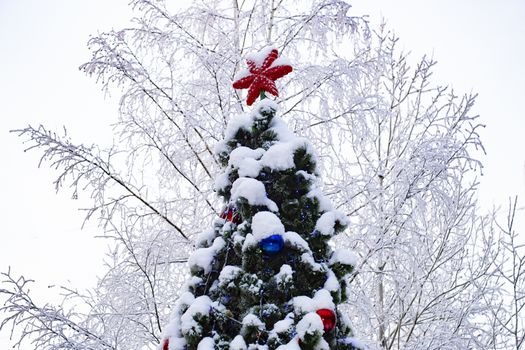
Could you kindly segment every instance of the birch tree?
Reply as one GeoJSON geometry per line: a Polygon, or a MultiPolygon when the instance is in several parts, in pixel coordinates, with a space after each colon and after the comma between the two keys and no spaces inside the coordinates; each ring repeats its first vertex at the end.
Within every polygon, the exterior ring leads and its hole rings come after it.
{"type": "Polygon", "coordinates": [[[212,181],[219,168],[213,150],[230,117],[244,112],[241,95],[230,87],[245,55],[273,42],[294,64],[294,74],[282,80],[282,99],[278,99],[282,115],[299,135],[309,138],[317,151],[325,181],[324,191],[339,210],[345,211],[351,223],[345,237],[332,243],[351,247],[361,259],[347,311],[371,349],[454,349],[483,348],[478,315],[493,311],[485,298],[498,291],[491,278],[496,257],[486,258],[491,246],[483,234],[486,221],[476,214],[475,192],[483,148],[478,132],[482,126],[471,110],[476,96],[457,94],[450,88],[430,82],[434,61],[426,57],[414,62],[396,47],[397,39],[383,26],[372,31],[364,18],[353,16],[351,5],[339,0],[318,0],[307,3],[292,0],[252,1],[198,1],[185,10],[175,10],[165,1],[134,0],[131,4],[138,12],[134,27],[104,33],[89,40],[92,58],[80,68],[109,91],[123,90],[115,133],[116,143],[109,148],[81,145],[42,126],[16,130],[32,149],[42,151],[42,161],[62,171],[55,184],[59,188],[68,183],[75,193],[88,191],[93,201],[87,219],[98,220],[107,238],[113,240],[106,274],[95,289],[85,293],[65,288],[66,302],[63,306],[37,306],[31,301],[27,280],[7,272],[1,293],[9,298],[2,310],[8,313],[1,326],[21,327],[37,349],[154,349],[186,272],[184,264],[192,247],[193,238],[219,212],[212,181]]]}

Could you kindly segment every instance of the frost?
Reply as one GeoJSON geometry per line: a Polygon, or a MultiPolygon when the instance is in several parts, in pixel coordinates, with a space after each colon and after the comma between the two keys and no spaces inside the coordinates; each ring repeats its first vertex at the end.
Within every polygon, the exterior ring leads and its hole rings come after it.
{"type": "Polygon", "coordinates": [[[331,211],[323,213],[316,223],[316,230],[320,232],[323,235],[330,236],[334,235],[335,231],[335,226],[338,221],[343,225],[348,225],[348,220],[346,216],[342,212],[335,210],[331,211]]]}
{"type": "Polygon", "coordinates": [[[197,249],[190,257],[188,261],[190,269],[201,268],[205,273],[209,273],[211,269],[213,261],[218,252],[225,247],[226,243],[222,237],[217,237],[214,241],[211,247],[197,249]]]}
{"type": "Polygon", "coordinates": [[[333,253],[329,261],[329,264],[332,265],[338,263],[342,265],[346,265],[357,266],[358,261],[358,257],[351,251],[346,249],[336,249],[333,253]]]}
{"type": "Polygon", "coordinates": [[[284,226],[276,215],[270,212],[266,211],[262,211],[255,214],[252,219],[251,229],[255,240],[259,241],[272,235],[277,234],[283,235],[285,231],[284,226]]]}
{"type": "Polygon", "coordinates": [[[214,350],[215,348],[215,344],[213,339],[209,337],[205,337],[200,341],[198,345],[197,350],[214,350]]]}
{"type": "Polygon", "coordinates": [[[244,339],[241,335],[238,335],[231,341],[230,346],[230,350],[245,350],[248,348],[244,339]]]}
{"type": "Polygon", "coordinates": [[[268,199],[265,188],[263,183],[255,179],[243,177],[239,178],[233,183],[231,191],[231,198],[234,202],[241,197],[246,199],[250,205],[255,206],[266,206],[270,210],[276,212],[278,211],[278,207],[272,200],[268,199]]]}

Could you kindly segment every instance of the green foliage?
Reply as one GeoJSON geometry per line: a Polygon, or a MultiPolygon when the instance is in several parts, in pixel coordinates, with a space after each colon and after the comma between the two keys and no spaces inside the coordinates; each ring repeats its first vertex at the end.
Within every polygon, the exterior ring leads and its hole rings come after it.
{"type": "MultiPolygon", "coordinates": [[[[329,275],[332,279],[330,292],[334,303],[338,303],[346,299],[347,275],[353,272],[353,267],[336,262],[330,266],[328,262],[333,252],[328,243],[331,236],[316,229],[319,219],[323,213],[316,188],[316,159],[307,142],[294,148],[292,168],[276,170],[266,166],[261,169],[255,179],[264,185],[267,197],[280,208],[276,214],[285,231],[290,234],[284,241],[284,247],[279,252],[271,254],[266,253],[252,235],[252,219],[257,213],[270,210],[266,205],[255,205],[242,196],[231,202],[231,186],[239,177],[239,171],[229,164],[231,152],[238,147],[267,150],[280,141],[278,133],[270,128],[276,110],[267,107],[254,114],[251,127],[244,126],[235,131],[234,137],[224,143],[224,150],[219,155],[219,161],[226,169],[228,184],[216,191],[228,202],[234,205],[241,219],[241,223],[237,225],[226,220],[216,220],[212,231],[198,242],[198,247],[205,249],[212,247],[214,239],[222,239],[226,242],[225,247],[216,251],[209,273],[197,266],[192,268],[193,279],[188,284],[189,289],[195,296],[208,295],[216,304],[213,312],[206,318],[201,316],[202,327],[184,335],[188,343],[188,349],[195,349],[200,337],[213,335],[216,349],[228,349],[228,343],[240,333],[247,344],[267,346],[272,350],[291,341],[297,341],[302,349],[316,349],[322,337],[333,348],[349,348],[347,344],[338,341],[351,334],[350,327],[341,320],[333,331],[324,333],[317,328],[308,329],[298,338],[295,327],[305,314],[294,311],[294,297],[304,296],[312,298],[316,292],[324,288],[329,275]],[[339,288],[334,288],[334,283],[338,283],[339,288]]],[[[334,233],[341,232],[345,226],[339,219],[334,219],[334,233]]]]}

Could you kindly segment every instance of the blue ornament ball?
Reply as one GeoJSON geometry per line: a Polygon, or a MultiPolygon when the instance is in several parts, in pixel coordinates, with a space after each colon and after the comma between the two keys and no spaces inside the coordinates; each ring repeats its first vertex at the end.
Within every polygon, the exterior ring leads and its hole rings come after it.
{"type": "Polygon", "coordinates": [[[283,237],[279,234],[275,234],[261,240],[259,244],[264,253],[271,255],[279,253],[283,248],[284,246],[284,241],[283,237]]]}

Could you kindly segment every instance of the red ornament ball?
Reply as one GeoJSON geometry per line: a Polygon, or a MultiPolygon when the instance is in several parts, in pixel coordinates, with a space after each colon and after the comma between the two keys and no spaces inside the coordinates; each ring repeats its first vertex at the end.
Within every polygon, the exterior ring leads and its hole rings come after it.
{"type": "Polygon", "coordinates": [[[241,223],[242,221],[241,217],[237,210],[234,206],[230,205],[229,205],[225,207],[220,215],[220,218],[224,219],[237,225],[241,223]]]}
{"type": "Polygon", "coordinates": [[[162,350],[169,350],[169,338],[165,338],[167,339],[164,339],[162,346],[162,350]]]}
{"type": "Polygon", "coordinates": [[[323,323],[324,329],[325,332],[329,332],[333,330],[335,328],[336,322],[336,315],[333,310],[329,309],[320,309],[315,312],[320,316],[320,317],[323,323]]]}

